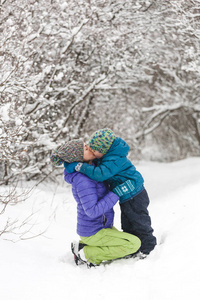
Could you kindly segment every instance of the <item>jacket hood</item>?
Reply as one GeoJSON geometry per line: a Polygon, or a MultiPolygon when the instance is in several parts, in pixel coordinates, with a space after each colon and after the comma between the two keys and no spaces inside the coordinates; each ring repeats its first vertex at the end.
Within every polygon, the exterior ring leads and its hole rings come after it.
{"type": "Polygon", "coordinates": [[[129,147],[127,143],[123,140],[121,138],[117,137],[114,141],[107,154],[106,153],[106,157],[108,155],[118,155],[126,157],[127,156],[129,151],[129,147]]]}
{"type": "Polygon", "coordinates": [[[72,184],[74,178],[78,173],[79,172],[68,173],[66,169],[64,171],[64,177],[66,182],[70,184],[72,184]]]}

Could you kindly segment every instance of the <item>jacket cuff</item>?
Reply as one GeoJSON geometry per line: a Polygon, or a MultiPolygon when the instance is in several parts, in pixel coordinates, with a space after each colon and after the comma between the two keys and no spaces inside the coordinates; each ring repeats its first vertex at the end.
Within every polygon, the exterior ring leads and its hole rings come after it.
{"type": "Polygon", "coordinates": [[[78,173],[79,172],[83,164],[84,163],[79,162],[76,166],[75,169],[78,173]]]}

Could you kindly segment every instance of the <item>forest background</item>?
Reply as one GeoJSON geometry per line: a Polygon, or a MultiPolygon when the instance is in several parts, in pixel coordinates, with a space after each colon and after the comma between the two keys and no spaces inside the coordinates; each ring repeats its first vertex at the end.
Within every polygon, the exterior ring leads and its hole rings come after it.
{"type": "MultiPolygon", "coordinates": [[[[146,160],[165,162],[172,162],[192,156],[200,156],[200,98],[199,94],[200,82],[199,78],[200,68],[200,0],[167,0],[163,1],[153,0],[146,1],[138,0],[125,1],[39,0],[0,0],[0,157],[0,186],[9,186],[9,192],[0,196],[1,215],[8,205],[20,201],[16,191],[19,180],[36,180],[40,182],[46,180],[55,180],[55,174],[62,174],[63,170],[53,168],[49,162],[50,155],[55,148],[62,143],[73,138],[81,138],[87,141],[90,135],[99,128],[109,127],[130,145],[130,158],[135,161],[146,160]]],[[[22,199],[26,198],[27,194],[23,192],[22,199]]]]}

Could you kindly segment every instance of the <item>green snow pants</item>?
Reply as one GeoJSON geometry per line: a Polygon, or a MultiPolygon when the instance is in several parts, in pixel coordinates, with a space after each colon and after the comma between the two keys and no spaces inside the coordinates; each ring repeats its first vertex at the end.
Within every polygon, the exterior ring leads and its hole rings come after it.
{"type": "Polygon", "coordinates": [[[98,232],[94,235],[87,237],[79,237],[82,239],[78,242],[86,244],[83,249],[84,250],[85,258],[90,262],[94,264],[99,264],[103,261],[113,260],[114,259],[121,258],[127,255],[132,254],[138,251],[141,245],[140,239],[134,235],[127,233],[119,231],[114,227],[110,228],[103,229],[98,232]]]}

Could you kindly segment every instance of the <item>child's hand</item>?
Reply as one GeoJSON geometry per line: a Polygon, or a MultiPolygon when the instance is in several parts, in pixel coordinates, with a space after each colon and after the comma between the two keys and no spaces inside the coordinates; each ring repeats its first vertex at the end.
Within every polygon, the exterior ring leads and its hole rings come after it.
{"type": "Polygon", "coordinates": [[[64,162],[64,166],[68,173],[72,173],[76,171],[75,168],[79,162],[75,162],[71,163],[64,162]]]}

